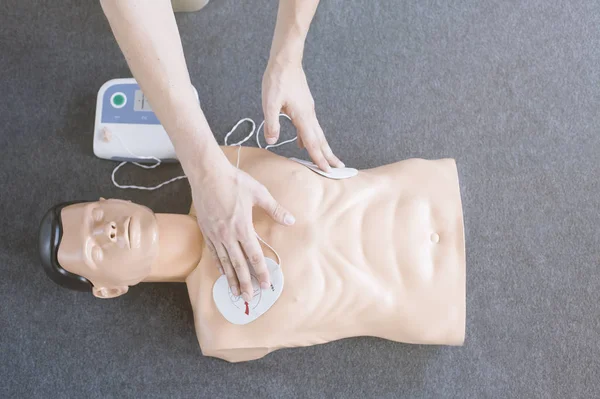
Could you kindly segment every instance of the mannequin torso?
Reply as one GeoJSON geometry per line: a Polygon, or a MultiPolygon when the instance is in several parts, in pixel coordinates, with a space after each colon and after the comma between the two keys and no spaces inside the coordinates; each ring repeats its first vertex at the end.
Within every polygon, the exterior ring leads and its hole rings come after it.
{"type": "MultiPolygon", "coordinates": [[[[373,336],[408,343],[460,345],[464,341],[465,318],[465,255],[461,200],[455,163],[449,159],[431,161],[413,159],[359,172],[357,176],[344,180],[330,180],[297,163],[260,149],[242,148],[239,167],[266,186],[274,197],[297,217],[293,227],[276,225],[263,211],[256,208],[253,217],[256,232],[280,254],[286,283],[281,296],[271,309],[256,320],[246,325],[231,325],[218,311],[212,297],[212,287],[219,275],[216,263],[205,250],[197,267],[186,279],[195,316],[196,329],[203,354],[233,361],[252,360],[280,348],[312,345],[352,336],[373,336]]],[[[224,151],[232,163],[236,164],[238,148],[226,147],[224,151]]],[[[277,259],[269,248],[262,246],[266,257],[277,259]]]]}

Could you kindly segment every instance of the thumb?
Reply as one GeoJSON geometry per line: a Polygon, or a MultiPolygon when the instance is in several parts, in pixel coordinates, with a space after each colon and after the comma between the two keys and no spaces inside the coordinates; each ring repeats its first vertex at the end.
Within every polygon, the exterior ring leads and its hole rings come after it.
{"type": "Polygon", "coordinates": [[[280,133],[279,112],[281,108],[278,103],[274,103],[266,106],[265,109],[265,126],[264,133],[266,142],[271,145],[276,143],[279,138],[280,133]]]}
{"type": "Polygon", "coordinates": [[[278,223],[285,225],[293,225],[295,222],[295,217],[275,200],[264,186],[259,191],[256,200],[256,204],[265,210],[269,215],[273,219],[278,223]]]}

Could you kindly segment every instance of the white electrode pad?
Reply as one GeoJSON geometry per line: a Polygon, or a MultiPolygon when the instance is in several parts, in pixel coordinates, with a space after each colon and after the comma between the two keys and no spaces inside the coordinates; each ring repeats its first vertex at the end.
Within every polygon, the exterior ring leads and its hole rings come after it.
{"type": "Polygon", "coordinates": [[[344,179],[353,177],[358,174],[358,170],[353,168],[349,168],[345,167],[341,168],[331,168],[331,172],[326,172],[320,169],[318,166],[311,162],[291,157],[290,159],[303,165],[307,167],[317,173],[331,179],[344,179]]]}
{"type": "Polygon", "coordinates": [[[279,265],[272,259],[265,257],[266,264],[270,274],[271,287],[267,289],[261,289],[260,284],[251,266],[250,265],[251,278],[253,289],[253,297],[250,302],[246,302],[241,296],[235,296],[231,291],[226,276],[222,275],[218,278],[213,287],[213,298],[218,310],[229,322],[239,325],[243,325],[251,322],[255,320],[270,309],[280,296],[283,288],[284,280],[283,274],[279,265]]]}
{"type": "MultiPolygon", "coordinates": [[[[154,157],[164,161],[177,161],[176,153],[168,135],[153,111],[147,99],[142,92],[136,80],[131,78],[109,80],[100,88],[97,97],[93,144],[94,154],[100,158],[121,161],[128,161],[146,163],[155,163],[155,161],[139,157],[154,157]]],[[[194,87],[195,96],[198,101],[198,93],[194,87]]]]}

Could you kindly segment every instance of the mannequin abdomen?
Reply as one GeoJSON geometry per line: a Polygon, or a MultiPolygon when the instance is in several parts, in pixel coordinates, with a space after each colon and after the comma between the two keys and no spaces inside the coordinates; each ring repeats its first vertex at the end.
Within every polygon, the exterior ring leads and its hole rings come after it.
{"type": "Polygon", "coordinates": [[[454,161],[449,159],[435,160],[412,159],[384,167],[376,171],[388,180],[388,201],[373,209],[380,213],[378,218],[385,227],[381,229],[391,234],[382,239],[379,251],[372,250],[367,257],[368,267],[381,277],[381,291],[386,292],[390,299],[384,302],[384,311],[389,322],[376,324],[371,335],[408,343],[458,345],[464,341],[465,323],[465,251],[462,208],[457,171],[454,161]],[[384,215],[395,215],[389,219],[384,215]]]}
{"type": "Polygon", "coordinates": [[[462,211],[456,166],[453,160],[435,160],[413,159],[361,172],[357,177],[341,182],[327,182],[318,216],[320,230],[317,234],[311,265],[297,265],[301,269],[311,271],[303,275],[313,276],[311,284],[321,287],[321,291],[303,301],[315,307],[302,328],[310,326],[314,334],[326,341],[351,336],[369,335],[409,343],[457,345],[463,343],[465,324],[465,256],[462,211]]]}

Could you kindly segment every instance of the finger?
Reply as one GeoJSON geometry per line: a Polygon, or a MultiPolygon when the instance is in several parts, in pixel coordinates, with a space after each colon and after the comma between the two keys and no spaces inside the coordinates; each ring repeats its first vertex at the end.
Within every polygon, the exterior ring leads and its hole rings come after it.
{"type": "Polygon", "coordinates": [[[239,284],[235,271],[232,265],[227,251],[224,246],[220,244],[216,244],[215,246],[221,266],[223,269],[228,281],[228,283],[233,294],[236,296],[240,295],[239,284]]]}
{"type": "Polygon", "coordinates": [[[272,102],[265,105],[264,108],[265,123],[264,128],[264,134],[267,144],[271,145],[276,143],[279,138],[280,132],[279,113],[281,109],[281,104],[277,102],[272,102]]]}
{"type": "Polygon", "coordinates": [[[249,263],[254,271],[262,289],[267,289],[270,285],[269,271],[268,271],[262,250],[254,232],[254,231],[248,233],[248,239],[240,242],[242,248],[245,253],[249,263]]]}
{"type": "Polygon", "coordinates": [[[322,171],[326,172],[330,172],[331,168],[329,164],[322,151],[321,145],[320,141],[313,136],[309,140],[305,140],[305,147],[310,156],[313,161],[322,171]]]}
{"type": "Polygon", "coordinates": [[[232,265],[240,285],[240,289],[243,298],[247,303],[253,298],[253,289],[251,281],[251,277],[246,260],[241,249],[239,242],[236,241],[229,244],[226,248],[232,265]]]}
{"type": "Polygon", "coordinates": [[[205,247],[211,255],[217,262],[217,266],[220,273],[224,275],[224,270],[219,260],[219,256],[218,255],[214,245],[213,244],[208,238],[205,238],[205,247]]]}
{"type": "Polygon", "coordinates": [[[325,142],[322,147],[322,151],[328,163],[332,166],[338,168],[343,168],[346,166],[345,165],[338,157],[334,155],[329,145],[325,142]]]}
{"type": "Polygon", "coordinates": [[[302,139],[303,145],[308,152],[313,162],[322,170],[329,173],[331,169],[321,150],[321,140],[317,136],[317,132],[315,127],[319,125],[314,114],[308,118],[300,116],[294,121],[293,121],[298,131],[298,137],[302,139]]]}
{"type": "Polygon", "coordinates": [[[321,140],[321,147],[322,153],[329,164],[330,165],[337,168],[342,168],[345,166],[340,159],[335,156],[328,143],[324,133],[321,127],[317,121],[317,133],[321,140]]]}
{"type": "Polygon", "coordinates": [[[295,219],[293,215],[278,203],[272,196],[264,186],[260,186],[257,190],[256,196],[255,203],[266,211],[269,215],[274,220],[279,223],[285,225],[292,225],[295,223],[295,219]]]}

